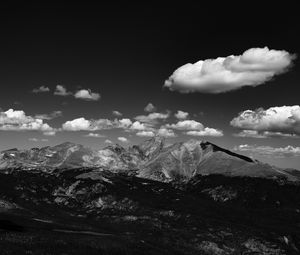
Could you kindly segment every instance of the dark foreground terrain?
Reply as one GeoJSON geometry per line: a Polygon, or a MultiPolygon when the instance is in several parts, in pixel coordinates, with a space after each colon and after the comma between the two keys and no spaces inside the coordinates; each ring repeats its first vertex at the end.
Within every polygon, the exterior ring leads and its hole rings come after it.
{"type": "Polygon", "coordinates": [[[276,181],[259,178],[239,177],[228,177],[220,175],[198,176],[185,183],[179,182],[164,183],[110,172],[83,168],[47,173],[13,170],[0,174],[0,242],[1,254],[300,254],[300,186],[281,180],[276,181]]]}
{"type": "Polygon", "coordinates": [[[156,137],[138,145],[126,149],[119,146],[110,146],[99,151],[94,151],[72,143],[66,143],[53,147],[35,148],[25,151],[13,149],[0,153],[0,254],[154,254],[220,254],[300,254],[300,198],[299,171],[291,169],[279,169],[221,148],[208,142],[190,141],[166,146],[162,138],[156,137]]]}

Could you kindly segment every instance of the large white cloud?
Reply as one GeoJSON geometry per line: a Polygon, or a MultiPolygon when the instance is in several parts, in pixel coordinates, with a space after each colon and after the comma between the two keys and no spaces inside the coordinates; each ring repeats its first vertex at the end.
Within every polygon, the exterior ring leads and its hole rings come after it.
{"type": "Polygon", "coordinates": [[[300,135],[300,105],[295,105],[293,106],[288,106],[272,107],[266,110],[261,108],[254,110],[247,110],[242,112],[229,123],[233,126],[245,130],[253,130],[257,131],[261,134],[270,136],[283,135],[281,136],[288,135],[295,136],[300,135]]]}
{"type": "Polygon", "coordinates": [[[82,89],[78,91],[74,94],[74,96],[75,98],[89,101],[98,101],[100,99],[100,95],[99,93],[95,93],[90,90],[91,89],[82,89]]]}
{"type": "Polygon", "coordinates": [[[0,130],[13,131],[37,130],[39,131],[46,132],[52,131],[55,130],[51,127],[41,119],[26,115],[24,111],[20,110],[16,110],[10,109],[2,113],[0,110],[0,130]]]}
{"type": "Polygon", "coordinates": [[[268,157],[280,157],[278,158],[287,157],[300,157],[300,147],[294,147],[289,145],[285,147],[280,147],[262,146],[243,144],[241,145],[233,147],[235,151],[245,152],[250,154],[251,155],[258,155],[268,157]]]}
{"type": "Polygon", "coordinates": [[[170,89],[185,93],[191,92],[212,93],[220,93],[238,89],[244,86],[255,86],[260,85],[268,81],[277,75],[287,70],[291,66],[295,56],[284,50],[271,50],[266,47],[262,48],[252,48],[246,51],[242,55],[236,56],[232,55],[227,57],[220,57],[213,59],[201,60],[193,64],[189,63],[178,68],[165,82],[164,86],[170,89]]]}

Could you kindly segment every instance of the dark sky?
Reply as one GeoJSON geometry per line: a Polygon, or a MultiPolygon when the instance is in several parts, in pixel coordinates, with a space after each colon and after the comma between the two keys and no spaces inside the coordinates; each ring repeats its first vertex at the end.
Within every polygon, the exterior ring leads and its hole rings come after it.
{"type": "MultiPolygon", "coordinates": [[[[294,146],[298,148],[300,139],[294,138],[272,138],[262,139],[233,137],[239,131],[228,123],[243,110],[272,107],[299,105],[300,85],[300,61],[295,59],[293,68],[263,85],[255,87],[245,87],[238,90],[219,94],[188,93],[184,94],[163,87],[164,81],[179,67],[185,64],[207,59],[241,54],[247,49],[267,46],[271,49],[285,50],[291,53],[299,53],[299,28],[295,6],[269,6],[265,7],[243,3],[234,7],[213,5],[209,7],[194,3],[184,2],[164,6],[160,4],[119,4],[115,3],[98,5],[62,3],[32,4],[9,6],[2,5],[0,9],[0,89],[0,108],[4,112],[11,108],[24,111],[28,117],[62,110],[62,117],[43,121],[55,128],[60,128],[64,122],[81,117],[88,119],[113,118],[112,111],[117,110],[123,113],[123,118],[133,119],[138,115],[147,114],[142,110],[150,102],[157,107],[157,112],[165,112],[169,109],[171,117],[166,123],[175,123],[174,113],[178,110],[188,112],[191,119],[201,122],[205,126],[223,130],[224,137],[199,137],[230,149],[241,144],[278,147],[294,146]],[[101,99],[97,101],[78,100],[71,96],[54,96],[53,92],[57,84],[63,85],[72,93],[81,89],[88,89],[101,95],[101,99]],[[33,89],[41,86],[47,86],[51,92],[41,93],[32,93],[33,89]]],[[[58,131],[55,136],[44,136],[40,131],[0,131],[0,149],[15,147],[26,148],[36,146],[52,145],[68,140],[94,147],[103,147],[106,139],[116,142],[118,136],[126,137],[133,143],[145,139],[120,129],[96,131],[106,136],[102,138],[85,137],[86,132],[58,131]],[[39,141],[29,141],[34,137],[39,141]]],[[[269,158],[263,160],[278,165],[300,168],[300,156],[288,158],[269,158]]],[[[180,133],[169,142],[191,138],[180,133]]]]}

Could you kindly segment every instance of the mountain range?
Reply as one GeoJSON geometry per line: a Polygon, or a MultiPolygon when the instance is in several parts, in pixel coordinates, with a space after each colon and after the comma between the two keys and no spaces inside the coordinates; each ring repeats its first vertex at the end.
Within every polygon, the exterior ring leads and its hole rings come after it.
{"type": "Polygon", "coordinates": [[[0,152],[0,250],[6,254],[173,254],[215,254],[220,255],[251,254],[300,254],[300,175],[297,169],[281,169],[233,152],[206,141],[191,140],[168,145],[163,138],[156,136],[139,144],[125,148],[119,145],[111,145],[99,150],[92,150],[81,145],[68,142],[52,147],[34,148],[27,150],[10,149],[0,152]]]}
{"type": "Polygon", "coordinates": [[[88,167],[96,167],[114,172],[126,172],[137,175],[139,177],[160,181],[189,180],[198,175],[220,174],[228,176],[243,176],[269,178],[285,178],[290,181],[295,181],[299,180],[298,170],[289,169],[281,169],[242,155],[237,154],[206,141],[191,140],[184,142],[180,142],[173,144],[166,144],[164,138],[157,136],[138,144],[128,148],[127,149],[117,144],[106,147],[100,150],[93,150],[82,145],[67,142],[52,147],[34,148],[27,150],[9,149],[0,153],[0,169],[16,168],[29,169],[39,169],[50,172],[55,169],[64,169],[88,167]]]}

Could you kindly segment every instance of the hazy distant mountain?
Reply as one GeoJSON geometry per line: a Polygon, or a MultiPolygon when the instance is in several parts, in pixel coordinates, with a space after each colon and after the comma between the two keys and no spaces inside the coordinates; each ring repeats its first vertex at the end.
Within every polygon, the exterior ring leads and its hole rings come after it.
{"type": "Polygon", "coordinates": [[[68,142],[52,147],[34,148],[27,150],[12,149],[0,152],[0,169],[14,168],[41,169],[48,171],[55,169],[90,167],[100,167],[113,172],[125,172],[135,174],[140,177],[161,181],[184,180],[189,180],[195,176],[200,175],[220,174],[228,176],[247,176],[252,177],[275,178],[283,177],[290,181],[295,181],[299,180],[299,174],[297,170],[280,169],[232,152],[205,141],[191,140],[170,145],[166,145],[164,139],[158,136],[145,141],[139,145],[135,145],[126,149],[118,145],[112,145],[100,150],[92,150],[81,145],[75,144],[68,142]]]}

